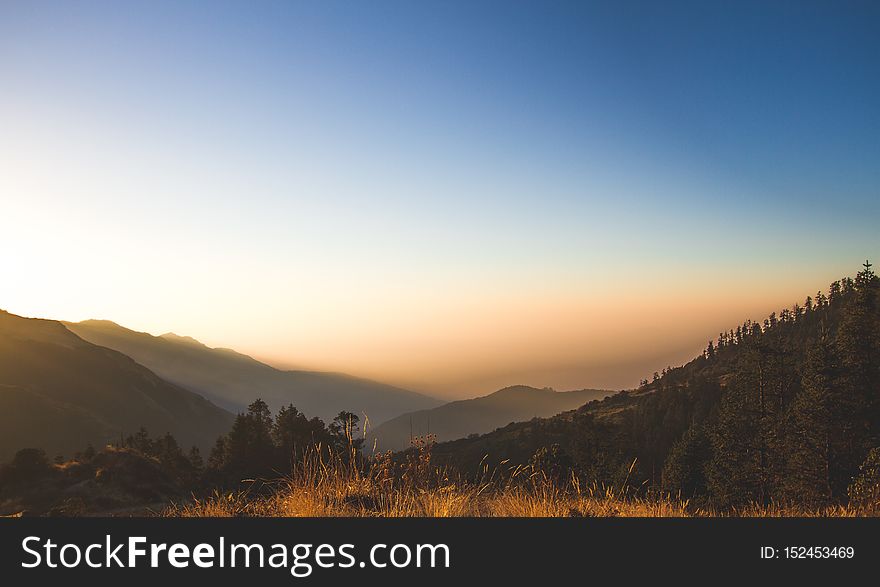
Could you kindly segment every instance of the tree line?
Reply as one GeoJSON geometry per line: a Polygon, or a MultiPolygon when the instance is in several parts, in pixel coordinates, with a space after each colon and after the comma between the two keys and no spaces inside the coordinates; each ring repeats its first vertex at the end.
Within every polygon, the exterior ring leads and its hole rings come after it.
{"type": "MultiPolygon", "coordinates": [[[[229,432],[218,439],[206,460],[196,446],[186,451],[170,433],[153,438],[145,428],[98,452],[92,445],[74,454],[71,462],[58,455],[54,460],[55,464],[64,467],[67,463],[90,464],[105,450],[128,451],[146,459],[157,466],[156,472],[173,481],[175,486],[183,492],[188,492],[234,486],[245,480],[273,480],[290,475],[295,465],[307,451],[317,451],[350,459],[358,458],[364,440],[360,436],[360,419],[355,413],[341,411],[328,425],[318,418],[309,418],[292,405],[282,407],[273,417],[267,403],[257,398],[244,413],[238,414],[229,432]]],[[[9,463],[0,465],[0,497],[7,491],[18,494],[22,490],[32,490],[34,485],[51,477],[55,471],[43,449],[27,448],[17,452],[9,463]]]]}
{"type": "Polygon", "coordinates": [[[483,436],[442,443],[435,448],[436,459],[464,471],[476,471],[482,466],[524,464],[552,455],[555,468],[562,467],[581,481],[646,493],[670,493],[706,505],[724,509],[751,503],[793,503],[815,506],[880,498],[880,283],[868,261],[856,277],[833,282],[829,288],[760,321],[746,321],[712,340],[701,354],[683,366],[665,368],[633,390],[625,391],[559,416],[511,424],[483,436]]]}
{"type": "Polygon", "coordinates": [[[669,454],[664,476],[667,487],[694,492],[704,491],[721,504],[788,502],[817,505],[863,498],[858,485],[877,465],[880,442],[880,314],[878,306],[878,279],[868,261],[855,278],[833,282],[826,297],[821,292],[803,303],[768,317],[762,327],[751,325],[720,337],[714,351],[711,343],[704,356],[705,362],[721,361],[725,352],[733,363],[716,418],[706,422],[695,422],[669,454]]]}
{"type": "Polygon", "coordinates": [[[622,440],[631,455],[644,458],[642,479],[652,485],[724,508],[746,504],[793,503],[810,506],[877,499],[880,483],[880,281],[868,261],[855,277],[832,282],[827,294],[820,292],[759,322],[747,321],[710,342],[701,356],[683,367],[665,369],[652,383],[643,382],[643,389],[655,392],[637,404],[626,420],[635,429],[622,440]],[[658,479],[656,468],[649,482],[645,476],[644,463],[660,468],[658,479]]]}

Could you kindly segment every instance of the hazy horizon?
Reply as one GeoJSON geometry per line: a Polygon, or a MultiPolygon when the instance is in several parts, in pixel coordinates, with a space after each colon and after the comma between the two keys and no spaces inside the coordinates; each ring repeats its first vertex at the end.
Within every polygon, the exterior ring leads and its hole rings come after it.
{"type": "MultiPolygon", "coordinates": [[[[655,371],[660,372],[664,367],[681,365],[697,356],[717,332],[726,331],[748,319],[760,321],[771,313],[800,302],[799,294],[791,293],[792,302],[781,296],[778,304],[769,306],[761,298],[741,306],[745,314],[738,314],[736,309],[725,312],[719,308],[714,309],[731,318],[726,322],[717,321],[715,331],[699,331],[706,321],[698,320],[693,324],[680,322],[670,316],[651,325],[666,331],[665,347],[661,343],[655,348],[633,346],[641,351],[631,355],[621,354],[614,356],[595,351],[589,356],[572,359],[571,363],[552,363],[541,369],[524,370],[511,364],[489,364],[499,373],[474,377],[470,371],[451,372],[432,379],[413,377],[397,377],[381,363],[365,363],[362,357],[351,355],[326,364],[304,363],[281,353],[266,355],[238,346],[225,338],[209,339],[174,328],[158,329],[136,327],[110,317],[79,317],[73,320],[62,316],[31,315],[0,306],[0,308],[27,317],[73,322],[88,320],[107,320],[131,330],[157,336],[172,334],[190,337],[212,348],[227,348],[242,353],[279,369],[309,370],[344,373],[351,376],[368,378],[448,400],[464,399],[483,396],[508,386],[527,385],[538,388],[551,387],[561,392],[585,389],[601,389],[618,390],[635,388],[642,379],[649,379],[655,371]]],[[[604,333],[608,338],[635,340],[637,335],[612,329],[604,333]]],[[[528,358],[543,357],[540,347],[522,349],[523,356],[528,358]]],[[[815,285],[812,290],[807,285],[805,291],[823,290],[827,295],[827,286],[815,285]]],[[[828,283],[846,275],[846,271],[827,277],[828,283]]],[[[692,303],[699,304],[699,294],[695,294],[692,303]]],[[[702,306],[713,309],[710,303],[702,306]]]]}
{"type": "Polygon", "coordinates": [[[274,365],[350,373],[446,398],[474,397],[514,383],[569,389],[632,387],[655,371],[690,360],[717,333],[797,302],[880,255],[880,236],[873,225],[880,208],[880,78],[875,70],[880,6],[854,3],[848,10],[796,1],[723,8],[676,2],[627,8],[614,3],[380,3],[358,4],[264,2],[246,6],[222,3],[4,2],[0,10],[0,140],[0,255],[5,277],[0,306],[16,314],[65,320],[108,319],[139,332],[187,334],[212,347],[230,347],[274,365]]]}

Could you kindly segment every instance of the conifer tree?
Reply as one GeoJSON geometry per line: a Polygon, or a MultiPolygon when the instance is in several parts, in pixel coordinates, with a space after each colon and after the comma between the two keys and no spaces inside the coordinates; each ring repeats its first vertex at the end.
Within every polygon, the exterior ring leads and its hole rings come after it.
{"type": "Polygon", "coordinates": [[[787,497],[797,502],[823,506],[833,498],[835,485],[839,492],[841,476],[836,456],[840,449],[840,435],[843,431],[837,412],[836,397],[840,374],[837,356],[833,347],[825,336],[809,352],[803,380],[803,389],[794,402],[789,418],[788,453],[786,473],[783,481],[787,497]]]}

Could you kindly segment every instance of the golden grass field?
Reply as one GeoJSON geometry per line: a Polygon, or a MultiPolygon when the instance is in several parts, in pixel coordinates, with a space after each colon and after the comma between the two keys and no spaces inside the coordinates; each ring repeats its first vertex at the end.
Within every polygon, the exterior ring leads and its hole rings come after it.
{"type": "Polygon", "coordinates": [[[562,484],[552,482],[543,475],[521,466],[504,477],[492,474],[477,482],[460,481],[443,469],[431,467],[429,454],[419,453],[419,457],[410,463],[402,475],[392,475],[388,467],[390,460],[377,459],[367,468],[350,465],[350,460],[331,457],[326,459],[315,454],[305,457],[291,477],[275,483],[273,492],[256,495],[244,490],[232,493],[216,492],[208,499],[195,499],[168,507],[160,514],[169,517],[551,517],[706,517],[730,516],[753,517],[855,517],[880,515],[880,503],[869,507],[837,506],[814,509],[784,505],[754,505],[735,510],[719,511],[694,505],[686,500],[667,495],[640,498],[622,489],[581,486],[576,480],[562,484]]]}

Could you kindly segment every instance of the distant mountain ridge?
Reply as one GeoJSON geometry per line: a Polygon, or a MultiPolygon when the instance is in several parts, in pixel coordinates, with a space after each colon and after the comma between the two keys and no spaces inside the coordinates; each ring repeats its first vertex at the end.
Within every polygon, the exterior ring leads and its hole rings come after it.
{"type": "Polygon", "coordinates": [[[172,333],[156,336],[128,329],[113,322],[102,320],[87,320],[79,323],[64,322],[67,328],[89,342],[122,352],[155,372],[164,379],[204,396],[216,404],[234,412],[243,411],[255,398],[262,398],[274,412],[284,405],[292,404],[309,416],[329,421],[343,410],[367,416],[374,425],[406,412],[438,406],[440,401],[402,388],[336,373],[277,369],[231,349],[211,348],[193,338],[172,333]]]}
{"type": "Polygon", "coordinates": [[[25,447],[42,448],[50,454],[70,454],[92,444],[97,447],[136,432],[143,425],[154,435],[173,434],[183,447],[195,445],[205,450],[232,425],[233,415],[193,392],[163,380],[150,370],[121,353],[83,340],[58,321],[25,318],[0,310],[0,460],[4,460],[17,450],[25,447]]]}
{"type": "Polygon", "coordinates": [[[435,435],[438,442],[449,441],[475,434],[483,434],[510,423],[529,420],[535,417],[549,417],[581,406],[593,400],[599,400],[611,395],[612,391],[591,389],[563,392],[520,385],[505,388],[483,397],[451,402],[432,409],[407,413],[382,424],[373,430],[372,435],[379,450],[401,450],[409,447],[411,436],[422,436],[429,433],[435,435]]]}

